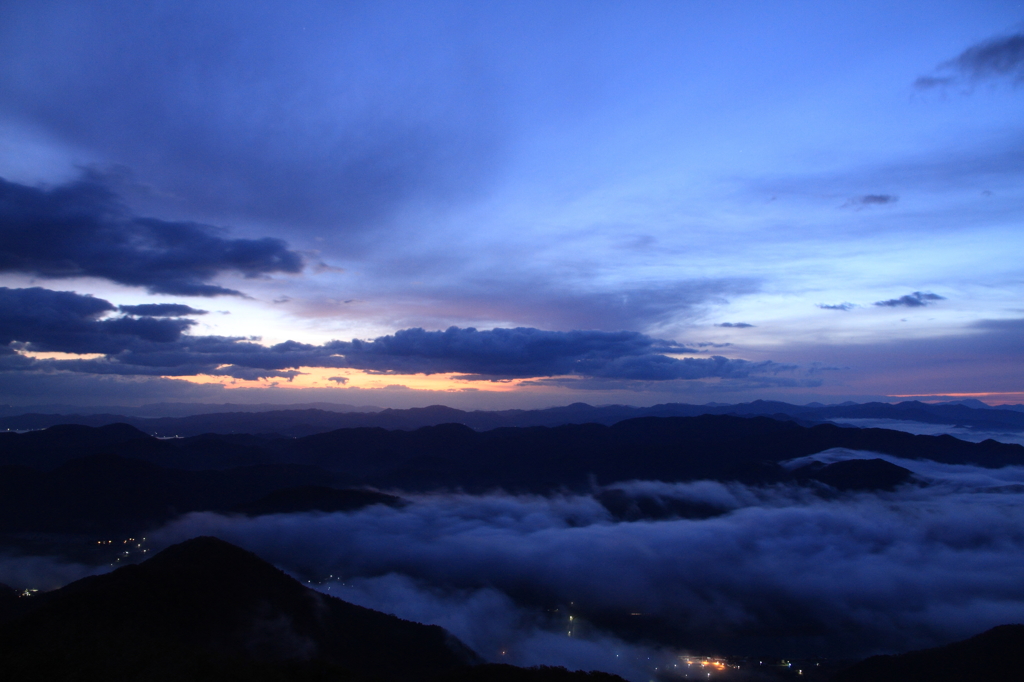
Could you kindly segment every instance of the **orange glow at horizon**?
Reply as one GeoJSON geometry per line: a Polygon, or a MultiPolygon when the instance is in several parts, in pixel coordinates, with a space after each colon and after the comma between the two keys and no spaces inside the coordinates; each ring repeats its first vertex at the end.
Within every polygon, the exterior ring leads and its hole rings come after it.
{"type": "Polygon", "coordinates": [[[17,350],[16,352],[25,357],[40,360],[92,360],[106,357],[101,353],[75,353],[51,351],[47,352],[17,350]]]}
{"type": "Polygon", "coordinates": [[[240,388],[268,388],[272,386],[285,389],[331,388],[344,389],[350,388],[367,389],[403,388],[415,390],[447,392],[455,392],[472,389],[484,392],[504,393],[517,389],[522,382],[533,380],[528,378],[503,381],[486,381],[465,379],[467,375],[455,373],[433,374],[374,374],[362,370],[312,367],[299,367],[301,374],[290,379],[277,377],[255,380],[237,379],[233,377],[201,374],[193,376],[177,376],[169,375],[163,378],[182,380],[199,384],[221,384],[228,390],[240,388]],[[346,382],[335,381],[330,377],[344,377],[346,382]]]}
{"type": "Polygon", "coordinates": [[[898,398],[933,398],[937,399],[946,398],[993,398],[992,402],[998,404],[1024,400],[1024,391],[1006,391],[1002,392],[985,392],[963,393],[936,393],[924,394],[920,393],[914,394],[891,394],[887,397],[898,398]]]}

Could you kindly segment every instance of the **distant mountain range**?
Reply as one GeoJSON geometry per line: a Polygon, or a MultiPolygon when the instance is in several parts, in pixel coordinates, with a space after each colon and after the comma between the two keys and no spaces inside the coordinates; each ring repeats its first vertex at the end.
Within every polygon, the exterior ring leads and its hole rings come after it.
{"type": "MultiPolygon", "coordinates": [[[[1024,446],[990,441],[971,443],[948,436],[924,436],[883,429],[842,428],[828,423],[811,426],[763,417],[707,415],[696,417],[642,417],[613,424],[569,424],[553,427],[508,427],[479,432],[458,423],[431,426],[409,431],[354,427],[297,438],[210,434],[162,441],[123,423],[99,427],[63,425],[25,433],[0,433],[0,532],[78,533],[82,534],[139,533],[189,511],[262,512],[353,509],[366,504],[400,504],[395,498],[358,490],[333,493],[329,489],[369,487],[413,492],[447,489],[544,493],[565,490],[591,493],[615,483],[630,480],[685,481],[703,479],[769,484],[789,481],[844,490],[890,489],[911,479],[907,470],[876,458],[789,470],[781,462],[838,447],[955,464],[968,463],[991,467],[1024,464],[1024,446]]],[[[618,518],[714,515],[724,510],[644,509],[645,501],[599,497],[618,518]]]]}
{"type": "Polygon", "coordinates": [[[755,401],[736,405],[696,405],[669,403],[649,407],[611,406],[595,407],[583,403],[538,410],[466,411],[439,405],[421,408],[399,409],[357,408],[339,405],[330,410],[319,407],[255,410],[225,405],[229,410],[174,417],[144,417],[125,414],[85,414],[29,413],[0,417],[0,430],[34,430],[61,424],[96,426],[125,423],[157,437],[186,437],[207,433],[230,434],[274,434],[291,437],[300,437],[344,428],[367,427],[408,430],[448,423],[462,424],[478,431],[506,427],[554,426],[591,423],[609,425],[628,419],[643,417],[689,417],[705,415],[774,416],[796,419],[806,424],[821,423],[836,419],[888,419],[960,426],[977,430],[1016,432],[1024,431],[1024,410],[990,408],[980,401],[939,404],[918,402],[847,404],[827,406],[814,404],[801,406],[771,401],[755,401]]]}
{"type": "Polygon", "coordinates": [[[148,418],[157,417],[181,417],[202,414],[233,412],[262,412],[280,410],[294,410],[317,409],[333,412],[375,412],[384,409],[376,406],[357,406],[343,403],[321,402],[279,404],[275,403],[197,403],[171,402],[152,403],[139,406],[119,406],[115,405],[87,407],[63,404],[49,404],[22,406],[15,406],[0,404],[0,417],[34,414],[80,415],[111,414],[148,418]]]}

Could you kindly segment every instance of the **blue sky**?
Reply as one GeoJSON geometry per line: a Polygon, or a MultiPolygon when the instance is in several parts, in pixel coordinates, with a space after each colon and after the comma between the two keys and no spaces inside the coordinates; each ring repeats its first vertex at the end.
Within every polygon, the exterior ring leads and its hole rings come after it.
{"type": "Polygon", "coordinates": [[[298,402],[316,400],[385,405],[532,406],[567,402],[732,402],[757,398],[833,401],[911,395],[977,395],[994,402],[1024,402],[1020,338],[1024,324],[1024,4],[1019,2],[425,3],[76,3],[10,2],[0,9],[0,194],[0,307],[5,307],[0,402],[121,403],[187,400],[298,402]],[[209,312],[176,317],[117,308],[152,303],[182,304],[209,312]],[[350,341],[379,339],[357,350],[350,341]]]}

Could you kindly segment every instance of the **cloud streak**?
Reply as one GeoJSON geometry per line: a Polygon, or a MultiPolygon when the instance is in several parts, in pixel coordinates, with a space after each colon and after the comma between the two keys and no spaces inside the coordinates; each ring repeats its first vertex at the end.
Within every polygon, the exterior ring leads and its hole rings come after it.
{"type": "Polygon", "coordinates": [[[861,208],[872,206],[879,206],[893,204],[899,200],[898,196],[887,194],[868,194],[856,197],[848,200],[842,207],[854,206],[861,208]]]}
{"type": "Polygon", "coordinates": [[[0,273],[21,273],[50,278],[97,277],[125,285],[143,287],[149,292],[190,296],[241,295],[241,292],[210,283],[222,273],[238,273],[249,279],[274,273],[299,273],[304,265],[303,258],[279,238],[228,239],[220,228],[193,222],[176,222],[136,216],[97,177],[87,174],[81,180],[51,188],[30,187],[0,179],[0,273]]]}
{"type": "Polygon", "coordinates": [[[974,82],[996,78],[1010,78],[1016,86],[1024,81],[1024,34],[1017,33],[1010,35],[991,39],[969,47],[956,57],[939,65],[936,70],[937,75],[919,77],[914,84],[916,88],[925,90],[948,86],[964,81],[974,82]]]}
{"type": "Polygon", "coordinates": [[[874,303],[875,306],[884,307],[924,307],[935,301],[946,300],[945,297],[929,292],[918,292],[920,291],[897,298],[880,301],[874,303]]]}
{"type": "Polygon", "coordinates": [[[206,315],[208,311],[193,308],[189,306],[181,304],[140,304],[138,305],[124,305],[118,306],[118,310],[129,315],[157,317],[179,317],[197,315],[206,315]]]}

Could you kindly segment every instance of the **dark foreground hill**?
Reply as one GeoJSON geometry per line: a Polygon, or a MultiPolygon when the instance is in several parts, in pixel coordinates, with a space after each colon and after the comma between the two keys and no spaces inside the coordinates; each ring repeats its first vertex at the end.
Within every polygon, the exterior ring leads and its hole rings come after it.
{"type": "Polygon", "coordinates": [[[263,670],[256,679],[380,678],[391,681],[427,678],[465,664],[479,662],[477,656],[440,627],[417,624],[357,606],[314,592],[250,553],[215,538],[197,538],[171,547],[141,564],[77,581],[59,590],[26,599],[0,629],[0,665],[7,679],[211,679],[226,675],[229,679],[263,670]]]}
{"type": "Polygon", "coordinates": [[[832,682],[968,682],[976,680],[980,682],[1018,682],[1024,678],[1024,625],[1015,624],[999,626],[966,640],[941,647],[891,656],[876,656],[865,660],[836,675],[832,682]]]}
{"type": "Polygon", "coordinates": [[[439,405],[417,408],[338,412],[325,406],[281,409],[243,410],[236,406],[225,406],[221,412],[210,412],[208,406],[196,406],[197,413],[186,416],[140,417],[125,413],[96,414],[48,413],[9,414],[0,418],[0,431],[40,429],[60,424],[75,424],[95,427],[118,423],[130,424],[150,435],[165,437],[186,437],[207,433],[230,434],[275,434],[298,437],[345,428],[369,427],[408,430],[448,423],[459,423],[479,431],[507,427],[553,426],[590,423],[611,425],[624,420],[645,417],[688,417],[704,415],[783,416],[810,424],[836,419],[890,419],[962,426],[968,428],[1012,432],[1024,431],[1024,414],[1021,410],[992,408],[979,402],[976,407],[960,404],[930,404],[919,402],[847,404],[828,406],[814,404],[801,406],[782,402],[759,401],[734,405],[669,403],[646,407],[616,405],[595,407],[582,403],[537,410],[466,411],[439,405]]]}
{"type": "Polygon", "coordinates": [[[201,537],[170,547],[142,564],[125,567],[106,575],[89,577],[55,591],[31,597],[0,599],[0,669],[10,682],[63,680],[246,681],[401,681],[472,682],[497,679],[506,682],[622,682],[619,677],[602,673],[574,673],[558,668],[523,669],[510,666],[484,666],[478,656],[441,627],[419,624],[344,602],[309,589],[252,554],[215,538],[201,537]]]}

